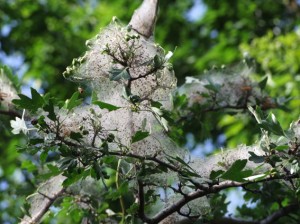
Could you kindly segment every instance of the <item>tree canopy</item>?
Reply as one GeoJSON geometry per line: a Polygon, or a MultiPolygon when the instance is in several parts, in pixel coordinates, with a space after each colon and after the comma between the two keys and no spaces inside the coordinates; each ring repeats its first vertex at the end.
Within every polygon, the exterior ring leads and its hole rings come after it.
{"type": "MultiPolygon", "coordinates": [[[[2,64],[0,68],[0,192],[0,220],[4,223],[32,223],[36,222],[53,223],[218,223],[299,223],[299,199],[300,95],[299,61],[300,57],[299,1],[270,0],[232,1],[159,1],[154,37],[150,38],[133,25],[127,25],[141,1],[114,0],[30,1],[0,1],[0,58],[2,64]],[[242,192],[240,197],[235,197],[242,203],[233,211],[229,209],[230,191],[242,192]],[[189,16],[196,4],[202,4],[203,14],[196,18],[189,16]],[[206,157],[198,158],[197,153],[206,157]],[[204,153],[207,147],[212,149],[204,153]]],[[[144,0],[146,5],[157,1],[144,0]]],[[[154,12],[151,7],[148,12],[154,12]]]]}

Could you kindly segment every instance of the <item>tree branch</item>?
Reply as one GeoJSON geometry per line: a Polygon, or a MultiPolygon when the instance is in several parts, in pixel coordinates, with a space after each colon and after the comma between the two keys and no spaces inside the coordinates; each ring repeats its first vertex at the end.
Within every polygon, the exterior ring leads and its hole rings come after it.
{"type": "Polygon", "coordinates": [[[0,114],[9,116],[13,118],[17,117],[21,118],[23,116],[21,114],[16,111],[11,110],[5,111],[7,110],[0,110],[0,114]]]}
{"type": "Polygon", "coordinates": [[[256,221],[257,220],[249,221],[248,221],[226,217],[220,218],[213,220],[210,221],[211,224],[271,224],[283,217],[288,215],[289,214],[298,210],[299,210],[299,204],[292,204],[290,205],[289,205],[276,211],[270,215],[263,219],[256,221]]]}
{"type": "Polygon", "coordinates": [[[60,197],[65,190],[62,186],[63,181],[67,178],[61,175],[59,175],[52,178],[40,186],[40,187],[37,191],[37,193],[29,197],[30,203],[30,208],[28,212],[29,214],[23,217],[20,223],[21,224],[33,224],[38,223],[49,209],[51,205],[55,202],[58,197],[60,197]]]}
{"type": "Polygon", "coordinates": [[[291,205],[284,207],[278,210],[264,219],[259,222],[261,224],[269,224],[273,223],[277,220],[284,216],[288,215],[288,214],[297,211],[295,210],[299,210],[299,204],[291,204],[291,205]]]}
{"type": "MultiPolygon", "coordinates": [[[[283,176],[277,176],[271,177],[258,181],[254,182],[252,181],[243,183],[234,181],[224,181],[207,189],[208,190],[198,190],[189,194],[186,195],[170,206],[166,208],[162,211],[150,219],[148,223],[158,223],[173,213],[180,210],[181,208],[189,202],[195,199],[214,193],[216,193],[222,190],[233,187],[239,187],[248,185],[253,183],[266,182],[274,180],[279,180],[287,178],[299,178],[299,174],[293,174],[295,175],[283,176]]],[[[263,222],[263,224],[267,224],[271,222],[263,222]]],[[[274,215],[274,218],[279,216],[274,215]]],[[[266,218],[267,219],[270,217],[266,218]]]]}
{"type": "Polygon", "coordinates": [[[137,180],[138,186],[138,196],[139,202],[138,217],[142,219],[141,220],[147,223],[148,221],[149,223],[149,219],[145,214],[145,210],[144,212],[145,207],[144,190],[144,185],[141,180],[137,180]]]}

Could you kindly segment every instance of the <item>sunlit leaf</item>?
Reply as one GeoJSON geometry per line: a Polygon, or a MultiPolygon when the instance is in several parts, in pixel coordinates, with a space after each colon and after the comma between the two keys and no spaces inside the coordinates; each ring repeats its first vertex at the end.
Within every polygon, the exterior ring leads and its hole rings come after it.
{"type": "Polygon", "coordinates": [[[242,182],[244,181],[244,179],[252,174],[252,172],[251,170],[247,170],[243,171],[244,167],[245,168],[247,161],[246,159],[242,160],[239,160],[235,161],[232,165],[226,172],[221,175],[221,178],[229,180],[237,181],[242,182]]]}
{"type": "Polygon", "coordinates": [[[26,169],[28,172],[32,172],[36,170],[37,170],[37,168],[35,164],[31,161],[29,160],[25,160],[24,162],[23,160],[21,167],[22,169],[26,169]]]}
{"type": "Polygon", "coordinates": [[[64,107],[69,110],[73,109],[74,107],[78,106],[82,103],[82,99],[78,99],[78,98],[80,94],[79,92],[75,92],[70,99],[66,100],[65,105],[64,107]]]}

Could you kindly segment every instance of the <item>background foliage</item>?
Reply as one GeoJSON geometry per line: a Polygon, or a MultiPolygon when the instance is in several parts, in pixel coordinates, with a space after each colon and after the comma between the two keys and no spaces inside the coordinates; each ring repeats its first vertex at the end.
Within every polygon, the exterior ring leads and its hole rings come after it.
{"type": "MultiPolygon", "coordinates": [[[[272,111],[284,128],[299,117],[300,107],[300,85],[299,12],[299,3],[295,1],[280,0],[222,1],[212,0],[203,2],[206,11],[197,20],[191,20],[189,13],[195,3],[191,0],[179,1],[160,1],[159,17],[155,31],[156,41],[169,50],[176,50],[172,61],[179,85],[183,83],[186,76],[200,76],[205,69],[210,69],[214,66],[234,65],[243,59],[243,53],[247,52],[256,62],[256,80],[262,80],[264,76],[268,76],[267,91],[281,104],[290,98],[282,109],[272,111]]],[[[62,99],[69,98],[78,86],[64,79],[62,73],[75,57],[81,56],[85,49],[85,41],[95,35],[101,27],[106,26],[114,15],[124,22],[128,22],[134,9],[139,5],[140,1],[119,0],[83,1],[79,0],[65,1],[48,0],[30,1],[16,0],[14,1],[0,1],[0,27],[2,27],[0,38],[2,62],[7,64],[7,57],[18,58],[20,63],[12,62],[11,66],[22,82],[22,90],[26,92],[29,86],[33,86],[41,92],[50,92],[62,99]]],[[[0,122],[0,192],[0,216],[4,223],[15,223],[22,215],[21,206],[26,196],[34,191],[35,180],[31,174],[35,169],[36,157],[29,155],[19,154],[15,146],[24,144],[24,138],[11,135],[7,117],[0,122]]],[[[208,139],[212,140],[214,147],[218,147],[217,140],[223,133],[226,137],[226,141],[222,146],[234,147],[241,143],[250,144],[255,142],[258,138],[259,129],[255,127],[253,119],[231,110],[199,114],[185,122],[182,130],[184,134],[190,133],[194,140],[188,145],[191,150],[199,143],[203,143],[208,139]]],[[[274,195],[267,195],[252,208],[244,206],[238,209],[237,216],[257,218],[263,216],[261,207],[268,207],[270,212],[281,205],[273,200],[274,195]]],[[[57,219],[61,218],[67,223],[78,222],[81,216],[75,208],[72,220],[66,220],[64,210],[57,219]]],[[[227,212],[224,199],[215,211],[216,215],[223,215],[227,212]]],[[[277,192],[278,201],[284,202],[291,199],[277,192]]],[[[246,199],[255,197],[248,192],[244,197],[246,199]]],[[[63,203],[68,207],[71,202],[66,198],[63,203]]],[[[273,191],[277,186],[268,185],[273,191]]],[[[181,144],[187,143],[185,138],[181,144]]]]}

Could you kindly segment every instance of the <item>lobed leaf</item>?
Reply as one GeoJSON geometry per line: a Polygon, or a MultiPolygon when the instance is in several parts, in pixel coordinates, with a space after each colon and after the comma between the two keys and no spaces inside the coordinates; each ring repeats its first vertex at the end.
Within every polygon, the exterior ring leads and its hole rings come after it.
{"type": "Polygon", "coordinates": [[[246,180],[244,178],[248,177],[253,173],[251,170],[247,170],[243,171],[244,167],[245,168],[247,161],[246,159],[242,160],[239,160],[235,161],[232,165],[226,172],[221,175],[221,178],[228,180],[237,181],[242,182],[246,180]]]}

